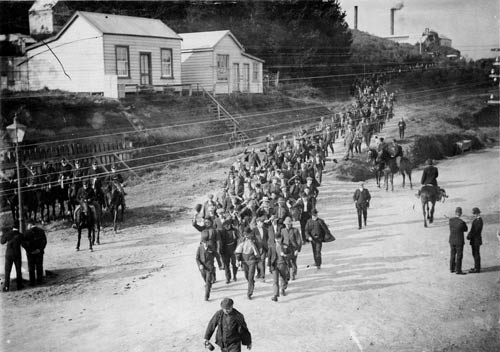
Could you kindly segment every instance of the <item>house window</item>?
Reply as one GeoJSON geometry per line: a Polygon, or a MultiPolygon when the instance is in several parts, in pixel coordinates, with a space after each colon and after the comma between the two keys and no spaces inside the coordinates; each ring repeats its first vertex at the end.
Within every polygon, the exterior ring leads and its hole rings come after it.
{"type": "Polygon", "coordinates": [[[217,80],[220,81],[227,81],[229,77],[229,55],[217,55],[217,80]]]}
{"type": "Polygon", "coordinates": [[[117,76],[120,77],[130,77],[129,70],[129,48],[125,46],[116,46],[116,66],[117,76]]]}
{"type": "Polygon", "coordinates": [[[258,82],[259,72],[259,63],[253,63],[252,80],[254,82],[258,82]]]}
{"type": "Polygon", "coordinates": [[[172,78],[173,76],[172,63],[172,49],[161,49],[161,77],[164,78],[172,78]]]}

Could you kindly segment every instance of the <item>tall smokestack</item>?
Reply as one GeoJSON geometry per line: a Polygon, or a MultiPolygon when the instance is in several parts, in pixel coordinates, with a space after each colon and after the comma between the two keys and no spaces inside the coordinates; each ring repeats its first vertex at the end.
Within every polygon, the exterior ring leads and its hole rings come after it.
{"type": "Polygon", "coordinates": [[[354,29],[358,30],[358,6],[354,6],[354,29]]]}
{"type": "Polygon", "coordinates": [[[401,2],[395,5],[390,9],[391,13],[390,20],[390,35],[394,35],[394,17],[395,11],[401,10],[403,7],[405,5],[401,2]]]}
{"type": "Polygon", "coordinates": [[[395,9],[393,8],[391,8],[390,17],[390,34],[391,36],[394,35],[394,17],[395,9]]]}

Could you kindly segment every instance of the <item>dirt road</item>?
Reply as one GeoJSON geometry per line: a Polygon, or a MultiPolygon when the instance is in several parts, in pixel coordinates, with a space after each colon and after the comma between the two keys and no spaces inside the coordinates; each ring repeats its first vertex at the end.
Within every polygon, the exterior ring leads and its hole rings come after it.
{"type": "MultiPolygon", "coordinates": [[[[47,285],[2,295],[2,330],[1,343],[3,351],[201,351],[203,332],[210,317],[219,307],[220,300],[227,295],[233,298],[237,309],[244,313],[254,339],[254,351],[494,351],[500,348],[499,244],[495,232],[499,230],[500,168],[499,148],[494,148],[439,162],[440,182],[450,196],[446,202],[437,204],[434,224],[424,229],[420,202],[414,195],[417,190],[401,189],[401,176],[395,178],[395,192],[377,189],[373,182],[365,183],[373,197],[369,211],[368,227],[358,231],[352,197],[356,184],[334,180],[332,172],[325,175],[318,203],[320,214],[333,230],[337,240],[324,246],[322,270],[307,266],[313,263],[311,248],[307,245],[299,256],[299,278],[290,284],[288,294],[276,303],[271,301],[272,284],[269,275],[265,283],[257,282],[253,301],[246,299],[246,283],[241,272],[238,281],[227,285],[220,279],[214,286],[210,302],[203,302],[203,284],[194,260],[199,235],[186,215],[170,223],[183,208],[171,209],[156,205],[135,204],[131,196],[130,209],[123,230],[114,235],[109,229],[102,236],[102,244],[93,252],[74,252],[75,236],[72,230],[58,230],[50,233],[45,266],[57,276],[48,278],[47,285]],[[462,206],[469,224],[472,206],[482,209],[484,223],[482,254],[483,273],[460,276],[449,273],[448,218],[457,206],[462,206]]],[[[473,267],[469,245],[464,250],[464,269],[473,267]]],[[[420,179],[421,170],[414,170],[414,183],[420,179]]]]}

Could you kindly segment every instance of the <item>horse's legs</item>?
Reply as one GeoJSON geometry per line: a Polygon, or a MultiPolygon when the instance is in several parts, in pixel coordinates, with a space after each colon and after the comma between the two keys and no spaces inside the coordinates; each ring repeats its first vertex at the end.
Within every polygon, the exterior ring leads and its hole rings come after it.
{"type": "Polygon", "coordinates": [[[116,205],[113,210],[113,226],[114,232],[117,232],[117,218],[118,208],[116,205]]]}
{"type": "Polygon", "coordinates": [[[426,216],[427,216],[426,212],[426,208],[427,202],[426,202],[422,200],[422,206],[424,221],[424,227],[427,227],[427,221],[426,216]]]}
{"type": "Polygon", "coordinates": [[[411,175],[411,169],[408,173],[407,171],[408,179],[409,177],[410,186],[411,190],[413,188],[412,184],[411,175]]]}
{"type": "Polygon", "coordinates": [[[390,177],[391,187],[391,191],[394,191],[393,181],[394,175],[395,174],[391,172],[390,177]]]}
{"type": "Polygon", "coordinates": [[[433,201],[432,203],[431,201],[432,205],[430,211],[430,217],[429,222],[432,223],[433,223],[433,219],[435,207],[435,201],[433,201]]]}
{"type": "Polygon", "coordinates": [[[403,172],[401,172],[401,174],[403,178],[403,183],[402,187],[405,188],[405,173],[403,172]]]}
{"type": "Polygon", "coordinates": [[[78,226],[78,236],[76,249],[78,252],[80,247],[81,233],[81,228],[79,224],[78,226]]]}
{"type": "Polygon", "coordinates": [[[93,252],[92,243],[93,245],[93,240],[94,226],[90,224],[88,224],[88,233],[89,247],[89,251],[93,252]]]}

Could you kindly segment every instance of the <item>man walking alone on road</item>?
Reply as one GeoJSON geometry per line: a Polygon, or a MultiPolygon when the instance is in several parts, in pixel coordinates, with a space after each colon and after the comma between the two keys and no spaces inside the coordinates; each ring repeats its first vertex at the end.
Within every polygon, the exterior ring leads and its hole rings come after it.
{"type": "Polygon", "coordinates": [[[252,346],[252,339],[243,315],[233,307],[234,301],[230,298],[224,298],[221,302],[221,309],[214,314],[207,327],[204,338],[205,346],[212,350],[214,349],[209,341],[215,330],[217,329],[215,342],[220,347],[222,352],[241,352],[241,344],[246,345],[248,350],[251,350],[252,346]]]}
{"type": "Polygon", "coordinates": [[[321,252],[322,248],[322,244],[324,240],[326,234],[329,230],[326,225],[324,221],[318,217],[318,212],[315,208],[312,212],[312,218],[307,222],[306,227],[306,235],[311,243],[316,269],[320,269],[322,262],[321,252]]]}
{"type": "Polygon", "coordinates": [[[451,273],[455,272],[459,275],[466,275],[462,270],[462,263],[464,243],[464,234],[468,229],[466,223],[460,218],[462,214],[462,207],[457,207],[455,211],[456,217],[450,218],[449,222],[450,234],[449,238],[450,250],[450,271],[451,273]]]}
{"type": "Polygon", "coordinates": [[[367,210],[369,206],[369,203],[371,199],[371,196],[368,190],[364,188],[364,184],[365,183],[361,182],[355,192],[353,198],[357,211],[359,229],[362,229],[362,217],[363,217],[365,228],[367,224],[367,210]]]}

